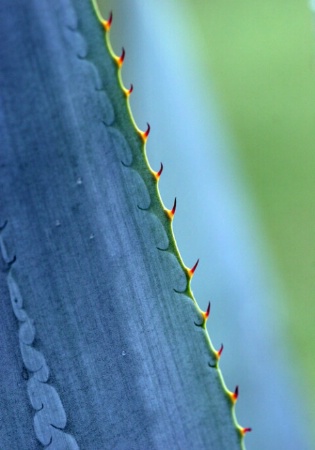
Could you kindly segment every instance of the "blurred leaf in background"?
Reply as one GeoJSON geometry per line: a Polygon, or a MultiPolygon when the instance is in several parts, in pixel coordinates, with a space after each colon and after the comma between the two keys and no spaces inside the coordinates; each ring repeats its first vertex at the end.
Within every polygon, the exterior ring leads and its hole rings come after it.
{"type": "Polygon", "coordinates": [[[194,13],[198,18],[199,26],[196,30],[202,51],[209,56],[204,59],[208,72],[212,74],[224,108],[238,145],[239,156],[258,207],[263,226],[276,259],[277,267],[285,284],[285,305],[287,312],[284,322],[288,346],[291,350],[291,359],[298,368],[303,394],[309,401],[308,407],[313,415],[315,369],[314,360],[315,330],[314,326],[315,310],[315,211],[314,204],[315,182],[315,80],[314,35],[308,2],[290,1],[249,2],[245,0],[236,2],[194,2],[194,13]]]}
{"type": "Polygon", "coordinates": [[[239,423],[252,426],[254,431],[246,440],[248,448],[265,449],[305,449],[313,447],[308,439],[312,429],[315,369],[313,359],[315,341],[314,328],[315,213],[312,201],[315,190],[315,159],[313,147],[315,140],[315,88],[314,39],[310,12],[307,3],[271,1],[262,3],[243,0],[236,2],[175,1],[144,4],[138,0],[102,0],[101,5],[104,16],[113,9],[114,23],[111,33],[114,48],[118,54],[123,44],[127,52],[123,73],[127,88],[132,81],[134,88],[131,104],[138,126],[144,129],[148,120],[152,127],[148,148],[149,161],[154,169],[158,169],[162,159],[165,169],[160,183],[162,196],[167,207],[171,206],[175,194],[179,199],[174,229],[185,263],[190,267],[199,256],[201,260],[193,285],[197,300],[204,308],[210,298],[213,302],[209,333],[217,348],[223,340],[225,347],[221,365],[228,387],[240,383],[241,395],[237,408],[239,423]]]}
{"type": "Polygon", "coordinates": [[[244,0],[232,3],[208,2],[194,2],[194,12],[200,24],[196,32],[202,45],[201,50],[209,55],[204,61],[213,76],[238,145],[239,154],[259,207],[264,226],[273,247],[281,273],[287,287],[287,305],[290,309],[288,336],[302,366],[313,382],[315,378],[315,368],[310,348],[315,342],[314,318],[315,314],[314,300],[315,296],[315,211],[314,207],[315,179],[315,81],[314,36],[308,2],[290,1],[249,2],[244,0]]]}

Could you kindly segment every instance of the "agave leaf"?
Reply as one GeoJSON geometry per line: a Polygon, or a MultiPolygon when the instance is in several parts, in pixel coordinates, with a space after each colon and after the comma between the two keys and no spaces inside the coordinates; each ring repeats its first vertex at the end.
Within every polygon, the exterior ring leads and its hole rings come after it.
{"type": "Polygon", "coordinates": [[[1,68],[0,79],[1,92],[0,117],[1,139],[1,249],[3,270],[1,274],[3,348],[1,354],[7,369],[0,371],[0,388],[1,448],[40,448],[40,444],[49,448],[207,448],[231,450],[242,446],[244,430],[235,423],[233,410],[238,391],[231,393],[225,388],[218,365],[218,353],[212,347],[204,325],[208,315],[199,310],[190,290],[191,272],[186,268],[179,255],[171,226],[174,207],[168,211],[163,208],[157,188],[158,176],[149,168],[145,153],[146,133],[140,132],[131,119],[126,100],[128,93],[118,81],[122,59],[112,54],[104,44],[104,31],[110,24],[97,17],[88,0],[45,2],[38,0],[9,2],[5,0],[0,9],[1,68]]]}

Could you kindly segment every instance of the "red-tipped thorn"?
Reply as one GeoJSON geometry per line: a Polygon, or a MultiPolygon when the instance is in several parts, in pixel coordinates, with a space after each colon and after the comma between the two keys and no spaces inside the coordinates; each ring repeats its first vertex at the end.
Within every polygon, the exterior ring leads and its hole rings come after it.
{"type": "Polygon", "coordinates": [[[204,316],[205,321],[209,318],[210,314],[211,303],[209,302],[207,309],[203,314],[204,316]]]}
{"type": "Polygon", "coordinates": [[[175,198],[172,210],[167,210],[167,213],[171,220],[173,219],[176,211],[176,198],[175,198]]]}
{"type": "Polygon", "coordinates": [[[174,217],[176,210],[176,198],[175,196],[173,207],[171,211],[172,218],[173,217],[174,217]]]}
{"type": "Polygon", "coordinates": [[[219,358],[220,358],[224,348],[223,344],[222,343],[220,348],[217,352],[218,359],[219,358]]]}
{"type": "Polygon", "coordinates": [[[160,168],[158,172],[154,172],[156,173],[154,174],[156,179],[159,180],[160,177],[163,171],[163,163],[161,162],[160,168]]]}
{"type": "Polygon", "coordinates": [[[112,22],[112,18],[113,18],[112,12],[110,12],[108,20],[104,20],[102,23],[104,27],[105,31],[109,32],[108,31],[110,30],[112,22]]]}
{"type": "Polygon", "coordinates": [[[247,433],[252,431],[252,428],[248,427],[244,428],[241,429],[241,433],[243,436],[247,433]]]}
{"type": "Polygon", "coordinates": [[[233,402],[236,402],[238,398],[239,394],[239,389],[237,385],[234,392],[234,393],[231,394],[231,399],[232,397],[233,402]]]}
{"type": "MultiPolygon", "coordinates": [[[[196,323],[195,321],[195,325],[199,327],[203,327],[204,328],[208,319],[210,315],[210,313],[211,303],[209,302],[208,306],[206,311],[202,312],[201,313],[201,317],[202,315],[203,319],[201,323],[196,323]]],[[[212,366],[209,362],[209,364],[211,367],[215,367],[216,366],[212,366]]]]}
{"type": "Polygon", "coordinates": [[[188,269],[188,273],[190,278],[192,278],[192,277],[194,274],[199,263],[199,257],[195,264],[191,269],[188,269]]]}
{"type": "Polygon", "coordinates": [[[125,58],[125,50],[126,49],[122,48],[122,52],[119,58],[118,56],[116,60],[119,68],[120,67],[124,64],[123,63],[125,58]]]}
{"type": "Polygon", "coordinates": [[[129,89],[127,90],[126,91],[126,95],[129,96],[130,96],[130,95],[133,91],[133,84],[131,84],[129,89]]]}
{"type": "Polygon", "coordinates": [[[147,127],[146,131],[142,132],[141,133],[142,138],[145,143],[149,135],[150,131],[151,128],[149,123],[147,123],[147,127]]]}
{"type": "Polygon", "coordinates": [[[165,210],[166,213],[170,219],[171,220],[173,220],[175,214],[176,208],[176,196],[175,198],[172,210],[165,210]]]}

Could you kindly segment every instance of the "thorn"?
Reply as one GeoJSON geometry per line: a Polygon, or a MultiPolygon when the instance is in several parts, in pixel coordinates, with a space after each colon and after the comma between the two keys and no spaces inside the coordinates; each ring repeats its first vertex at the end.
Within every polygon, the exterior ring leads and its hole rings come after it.
{"type": "Polygon", "coordinates": [[[231,397],[234,404],[237,401],[239,393],[239,389],[237,385],[235,389],[235,390],[232,394],[231,392],[231,397]]]}
{"type": "Polygon", "coordinates": [[[203,315],[206,322],[208,318],[209,318],[210,314],[211,303],[209,302],[206,312],[203,313],[203,315]]]}
{"type": "Polygon", "coordinates": [[[176,196],[175,198],[172,210],[166,210],[166,212],[170,219],[173,220],[176,210],[176,196]]]}
{"type": "Polygon", "coordinates": [[[141,135],[144,142],[146,142],[149,135],[150,131],[151,128],[149,123],[147,123],[147,128],[145,132],[141,132],[141,135]]]}
{"type": "Polygon", "coordinates": [[[252,431],[252,428],[248,427],[244,428],[241,428],[241,433],[243,436],[247,433],[252,431]]]}
{"type": "Polygon", "coordinates": [[[133,84],[131,84],[129,89],[126,89],[125,92],[127,97],[131,96],[130,95],[133,91],[133,84]]]}
{"type": "MultiPolygon", "coordinates": [[[[209,302],[208,306],[206,311],[201,313],[202,317],[203,317],[203,321],[202,322],[198,324],[199,323],[194,322],[196,326],[201,327],[205,327],[206,322],[210,315],[210,313],[211,303],[209,302]]],[[[211,365],[210,366],[211,368],[211,365]]]]}
{"type": "Polygon", "coordinates": [[[194,274],[199,263],[199,257],[198,259],[194,266],[190,269],[188,269],[188,274],[190,278],[192,278],[194,274]]]}
{"type": "Polygon", "coordinates": [[[174,217],[176,210],[176,198],[175,196],[173,207],[171,211],[172,218],[173,217],[174,217]]]}
{"type": "Polygon", "coordinates": [[[116,57],[116,60],[119,68],[121,68],[123,64],[125,57],[125,50],[126,49],[122,48],[122,52],[120,57],[116,57]]]}
{"type": "Polygon", "coordinates": [[[112,12],[110,12],[108,20],[104,20],[102,23],[105,30],[107,33],[110,30],[112,22],[112,18],[113,18],[112,12]]]}
{"type": "Polygon", "coordinates": [[[156,179],[156,180],[160,180],[159,179],[163,171],[163,164],[161,161],[160,165],[161,163],[159,171],[154,173],[154,175],[156,179]]]}
{"type": "Polygon", "coordinates": [[[217,354],[218,360],[220,358],[224,348],[223,344],[221,344],[221,346],[219,350],[218,349],[217,354]]]}

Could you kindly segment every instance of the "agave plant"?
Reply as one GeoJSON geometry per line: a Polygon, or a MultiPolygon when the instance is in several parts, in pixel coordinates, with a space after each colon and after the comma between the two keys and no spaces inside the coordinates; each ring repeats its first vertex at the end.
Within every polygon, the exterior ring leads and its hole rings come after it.
{"type": "Polygon", "coordinates": [[[191,280],[199,263],[188,269],[180,256],[172,230],[172,222],[176,209],[176,198],[170,209],[165,208],[159,194],[158,184],[164,165],[154,171],[146,159],[146,143],[151,129],[139,130],[132,119],[129,104],[132,87],[123,87],[120,74],[125,52],[117,56],[112,51],[109,38],[112,16],[104,21],[95,2],[63,0],[47,3],[33,0],[27,4],[19,0],[13,4],[6,0],[1,7],[1,154],[1,276],[3,349],[1,353],[1,447],[5,449],[48,448],[52,449],[151,448],[196,448],[227,449],[242,448],[244,434],[251,430],[236,424],[234,406],[238,396],[238,386],[231,392],[225,387],[219,366],[223,346],[214,350],[205,326],[210,314],[210,303],[205,312],[199,308],[191,290],[191,280]]]}

